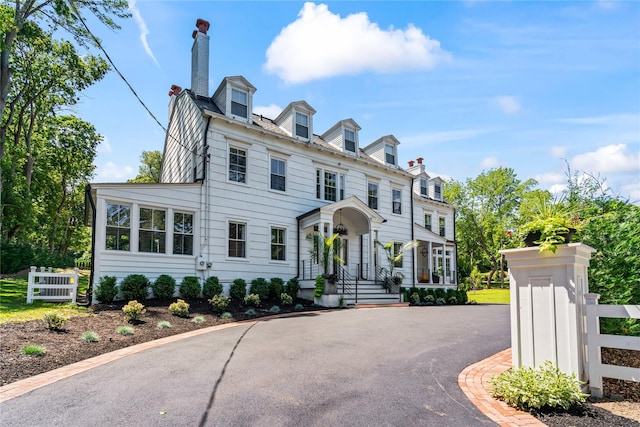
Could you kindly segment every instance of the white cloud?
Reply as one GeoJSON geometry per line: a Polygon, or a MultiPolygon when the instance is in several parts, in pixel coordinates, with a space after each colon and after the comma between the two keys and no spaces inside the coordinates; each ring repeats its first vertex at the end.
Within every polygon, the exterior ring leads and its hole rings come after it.
{"type": "Polygon", "coordinates": [[[424,35],[421,29],[409,24],[405,30],[394,29],[382,30],[376,23],[372,23],[364,12],[349,15],[344,18],[337,14],[330,12],[327,5],[306,2],[299,13],[297,20],[285,27],[272,42],[266,53],[267,60],[263,67],[267,72],[276,74],[285,82],[293,84],[340,75],[352,75],[368,71],[380,73],[390,73],[408,70],[432,69],[437,63],[450,59],[450,54],[440,48],[440,42],[424,35]]]}
{"type": "Polygon", "coordinates": [[[586,117],[567,118],[557,119],[558,122],[571,124],[594,125],[621,125],[632,126],[637,128],[638,124],[638,116],[635,114],[619,114],[615,115],[609,115],[586,117]]]}
{"type": "Polygon", "coordinates": [[[156,66],[160,66],[156,58],[147,41],[147,37],[150,33],[145,22],[136,6],[136,0],[128,0],[129,11],[130,11],[139,29],[140,33],[140,40],[148,56],[152,59],[156,66]]]}
{"type": "Polygon", "coordinates": [[[119,166],[114,163],[109,161],[100,166],[98,166],[96,174],[96,181],[101,182],[117,182],[124,181],[130,178],[134,178],[134,169],[129,166],[119,166]]]}
{"type": "Polygon", "coordinates": [[[549,190],[553,195],[558,196],[562,194],[567,188],[567,185],[565,184],[553,184],[549,189],[549,190]]]}
{"type": "Polygon", "coordinates": [[[550,149],[550,155],[555,158],[563,158],[567,155],[568,148],[564,146],[552,146],[550,149]]]}
{"type": "Polygon", "coordinates": [[[480,164],[483,168],[487,168],[490,169],[499,167],[501,164],[500,160],[496,157],[491,156],[493,157],[488,157],[483,159],[480,164]]]}
{"type": "Polygon", "coordinates": [[[112,151],[112,148],[107,137],[105,136],[104,135],[103,139],[98,146],[97,151],[97,153],[108,153],[112,151]]]}
{"type": "Polygon", "coordinates": [[[590,172],[607,173],[621,173],[633,171],[640,171],[640,150],[634,153],[630,152],[626,144],[616,144],[600,147],[595,151],[581,154],[574,156],[569,163],[575,168],[590,172]]]}
{"type": "Polygon", "coordinates": [[[493,99],[494,103],[500,108],[503,113],[512,115],[520,112],[521,108],[519,101],[515,97],[511,96],[498,96],[493,99]]]}
{"type": "Polygon", "coordinates": [[[255,106],[253,109],[253,113],[272,119],[275,119],[282,112],[282,108],[274,104],[267,106],[255,106]]]}
{"type": "Polygon", "coordinates": [[[554,185],[555,184],[566,183],[566,175],[562,173],[556,172],[548,172],[546,173],[538,174],[533,178],[541,184],[550,184],[554,185]]]}

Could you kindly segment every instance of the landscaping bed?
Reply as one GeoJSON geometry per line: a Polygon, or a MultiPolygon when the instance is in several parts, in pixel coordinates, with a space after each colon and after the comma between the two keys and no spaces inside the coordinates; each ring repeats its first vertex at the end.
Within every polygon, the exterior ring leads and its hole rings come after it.
{"type": "MultiPolygon", "coordinates": [[[[70,318],[59,331],[51,331],[45,328],[45,322],[41,320],[0,324],[0,386],[4,385],[108,352],[133,345],[194,330],[236,321],[252,319],[274,314],[270,309],[276,302],[265,301],[256,311],[256,316],[244,314],[249,307],[231,303],[226,310],[231,313],[231,318],[223,319],[213,313],[210,305],[205,299],[190,301],[189,318],[183,318],[172,315],[168,308],[169,302],[151,299],[143,301],[147,310],[141,321],[134,324],[127,323],[124,319],[122,308],[126,302],[93,305],[89,310],[90,316],[70,318]],[[45,354],[38,356],[22,354],[22,348],[29,345],[45,347],[45,354]],[[87,331],[95,332],[99,337],[99,342],[85,342],[80,337],[87,331]],[[133,328],[133,335],[120,335],[115,330],[120,326],[129,326],[133,328]],[[162,329],[157,326],[160,321],[170,322],[171,327],[162,329]],[[205,320],[200,323],[193,322],[196,316],[200,316],[205,320]]],[[[302,304],[302,311],[322,310],[305,300],[296,300],[294,304],[302,304]]],[[[283,313],[295,311],[294,305],[280,307],[283,313]]]]}

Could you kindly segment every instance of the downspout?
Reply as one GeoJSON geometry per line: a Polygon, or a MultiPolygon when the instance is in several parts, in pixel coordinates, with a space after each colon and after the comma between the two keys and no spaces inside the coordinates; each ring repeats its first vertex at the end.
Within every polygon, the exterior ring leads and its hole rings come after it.
{"type": "MultiPolygon", "coordinates": [[[[412,177],[411,181],[410,194],[411,219],[411,241],[414,242],[415,240],[414,204],[413,188],[415,180],[415,177],[412,177]]],[[[416,282],[416,250],[415,246],[412,250],[412,286],[415,286],[416,282]]]]}
{"type": "Polygon", "coordinates": [[[91,193],[91,186],[92,185],[88,184],[85,190],[85,197],[89,202],[91,206],[92,223],[91,252],[91,257],[90,264],[91,262],[89,283],[86,296],[87,300],[86,304],[79,304],[77,305],[90,306],[92,303],[92,291],[94,279],[95,252],[96,220],[96,207],[93,199],[91,193]]]}
{"type": "Polygon", "coordinates": [[[300,278],[300,252],[301,248],[300,243],[300,223],[301,219],[299,216],[297,219],[296,246],[297,246],[297,263],[296,274],[296,278],[300,278]]]}

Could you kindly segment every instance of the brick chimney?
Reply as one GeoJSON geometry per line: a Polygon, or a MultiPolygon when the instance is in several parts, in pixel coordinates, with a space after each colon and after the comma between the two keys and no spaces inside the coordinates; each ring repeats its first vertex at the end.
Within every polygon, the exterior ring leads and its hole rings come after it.
{"type": "Polygon", "coordinates": [[[209,28],[209,22],[199,18],[195,23],[198,30],[194,30],[192,36],[195,39],[192,47],[192,62],[191,85],[191,90],[194,94],[209,98],[209,89],[208,85],[209,77],[209,37],[206,33],[209,28]]]}
{"type": "Polygon", "coordinates": [[[418,164],[418,165],[422,165],[423,158],[420,157],[416,159],[416,160],[418,164]]]}
{"type": "Polygon", "coordinates": [[[409,160],[411,161],[408,161],[408,164],[410,168],[413,167],[415,162],[413,160],[409,160]]]}

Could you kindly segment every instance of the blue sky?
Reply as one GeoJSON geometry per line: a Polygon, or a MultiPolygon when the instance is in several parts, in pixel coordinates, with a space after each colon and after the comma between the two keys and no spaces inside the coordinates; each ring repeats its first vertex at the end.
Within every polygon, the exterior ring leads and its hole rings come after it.
{"type": "MultiPolygon", "coordinates": [[[[462,181],[499,165],[513,168],[520,179],[535,178],[542,189],[559,190],[566,183],[566,159],[572,168],[602,177],[615,194],[640,202],[640,2],[619,1],[452,2],[303,2],[129,1],[133,17],[114,33],[89,20],[90,28],[102,39],[104,48],[147,106],[164,126],[167,122],[170,85],[190,87],[192,33],[197,17],[210,21],[210,93],[214,91],[224,76],[243,75],[258,89],[254,97],[254,112],[273,118],[291,101],[304,100],[315,108],[314,133],[321,134],[341,119],[352,118],[361,125],[360,146],[364,146],[382,136],[392,134],[400,140],[399,155],[401,165],[422,156],[430,174],[462,181]]],[[[85,93],[74,113],[93,124],[105,138],[97,154],[95,182],[118,182],[136,176],[142,150],[163,150],[164,133],[116,74],[112,73],[85,93]]]]}

